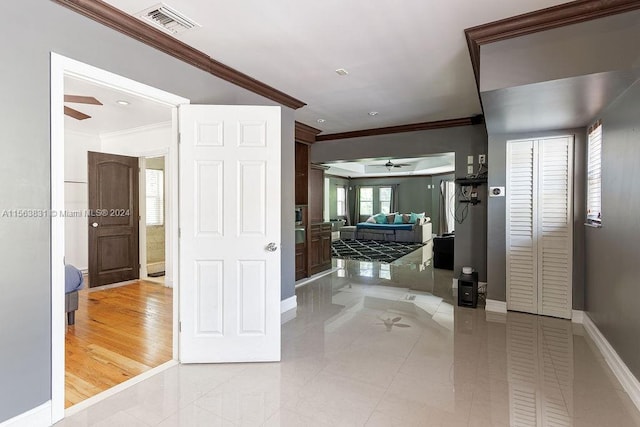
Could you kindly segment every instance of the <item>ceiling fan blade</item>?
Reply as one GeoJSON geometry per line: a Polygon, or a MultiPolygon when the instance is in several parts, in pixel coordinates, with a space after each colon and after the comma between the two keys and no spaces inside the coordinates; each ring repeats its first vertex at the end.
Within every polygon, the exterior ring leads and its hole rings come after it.
{"type": "Polygon", "coordinates": [[[84,120],[90,118],[92,117],[88,115],[79,111],[66,106],[64,106],[64,114],[78,120],[84,120]]]}
{"type": "Polygon", "coordinates": [[[97,105],[103,105],[101,102],[94,97],[89,96],[69,95],[64,95],[64,100],[65,102],[76,103],[88,104],[97,105]]]}

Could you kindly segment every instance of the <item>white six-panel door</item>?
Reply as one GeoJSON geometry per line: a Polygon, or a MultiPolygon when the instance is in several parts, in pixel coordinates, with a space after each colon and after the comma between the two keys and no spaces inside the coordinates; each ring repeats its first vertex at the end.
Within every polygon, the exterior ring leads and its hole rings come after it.
{"type": "Polygon", "coordinates": [[[538,140],[510,141],[507,145],[506,255],[507,309],[565,318],[571,318],[572,284],[572,189],[573,137],[560,137],[538,140]]]}
{"type": "Polygon", "coordinates": [[[281,124],[280,107],[185,105],[179,107],[180,152],[180,361],[186,363],[267,361],[280,361],[280,249],[281,169],[280,164],[281,124]]]}

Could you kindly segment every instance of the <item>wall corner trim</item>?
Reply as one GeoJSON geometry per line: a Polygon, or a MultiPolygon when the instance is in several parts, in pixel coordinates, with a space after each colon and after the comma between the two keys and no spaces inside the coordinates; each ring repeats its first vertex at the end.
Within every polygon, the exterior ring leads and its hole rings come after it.
{"type": "Polygon", "coordinates": [[[500,313],[507,313],[507,306],[505,301],[501,301],[488,299],[487,298],[485,307],[485,311],[489,312],[500,313]]]}
{"type": "Polygon", "coordinates": [[[580,324],[584,324],[584,319],[585,315],[584,311],[578,310],[572,310],[572,315],[571,319],[572,323],[580,324]]]}
{"type": "Polygon", "coordinates": [[[51,400],[45,403],[12,418],[0,423],[0,427],[10,427],[33,426],[47,426],[52,424],[51,400]]]}
{"type": "Polygon", "coordinates": [[[293,309],[297,308],[297,297],[298,296],[294,295],[282,301],[281,302],[281,314],[293,309]]]}
{"type": "Polygon", "coordinates": [[[638,410],[640,410],[640,383],[604,336],[590,318],[588,313],[584,313],[583,320],[584,327],[589,336],[594,342],[599,351],[601,352],[607,364],[611,369],[618,380],[638,410]]]}

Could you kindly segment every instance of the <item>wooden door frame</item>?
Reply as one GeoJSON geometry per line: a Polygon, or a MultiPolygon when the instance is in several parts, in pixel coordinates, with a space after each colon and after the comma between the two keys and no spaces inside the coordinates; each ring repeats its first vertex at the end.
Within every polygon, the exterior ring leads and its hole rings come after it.
{"type": "MultiPolygon", "coordinates": [[[[173,361],[158,368],[162,368],[175,364],[178,357],[178,307],[179,284],[178,277],[178,224],[178,105],[189,104],[190,100],[89,65],[51,52],[50,73],[51,165],[51,244],[50,248],[51,282],[51,425],[64,418],[65,414],[69,415],[85,407],[141,380],[141,375],[90,399],[86,404],[76,405],[65,412],[65,318],[64,269],[65,235],[64,219],[58,214],[64,211],[64,116],[62,107],[64,96],[64,77],[69,76],[146,98],[172,108],[172,141],[166,159],[171,171],[167,179],[169,187],[168,195],[171,199],[171,206],[167,213],[171,218],[170,227],[173,276],[173,361]]],[[[158,372],[152,369],[151,374],[158,372]]]]}

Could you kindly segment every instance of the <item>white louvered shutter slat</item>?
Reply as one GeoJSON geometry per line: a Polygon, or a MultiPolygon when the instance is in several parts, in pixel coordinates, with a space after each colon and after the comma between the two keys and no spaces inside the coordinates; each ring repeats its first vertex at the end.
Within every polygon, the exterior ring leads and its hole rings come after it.
{"type": "Polygon", "coordinates": [[[570,183],[572,164],[572,140],[566,137],[538,141],[539,162],[538,213],[539,220],[537,233],[538,239],[538,314],[571,319],[572,245],[572,212],[571,207],[572,189],[570,183]]]}
{"type": "Polygon", "coordinates": [[[507,145],[506,249],[507,309],[564,318],[571,318],[572,262],[572,187],[573,137],[561,137],[542,140],[510,141],[507,145]]]}
{"type": "Polygon", "coordinates": [[[507,149],[507,210],[506,214],[507,240],[507,309],[533,313],[537,313],[537,281],[534,212],[535,208],[534,191],[534,141],[519,141],[509,143],[507,149]]]}

